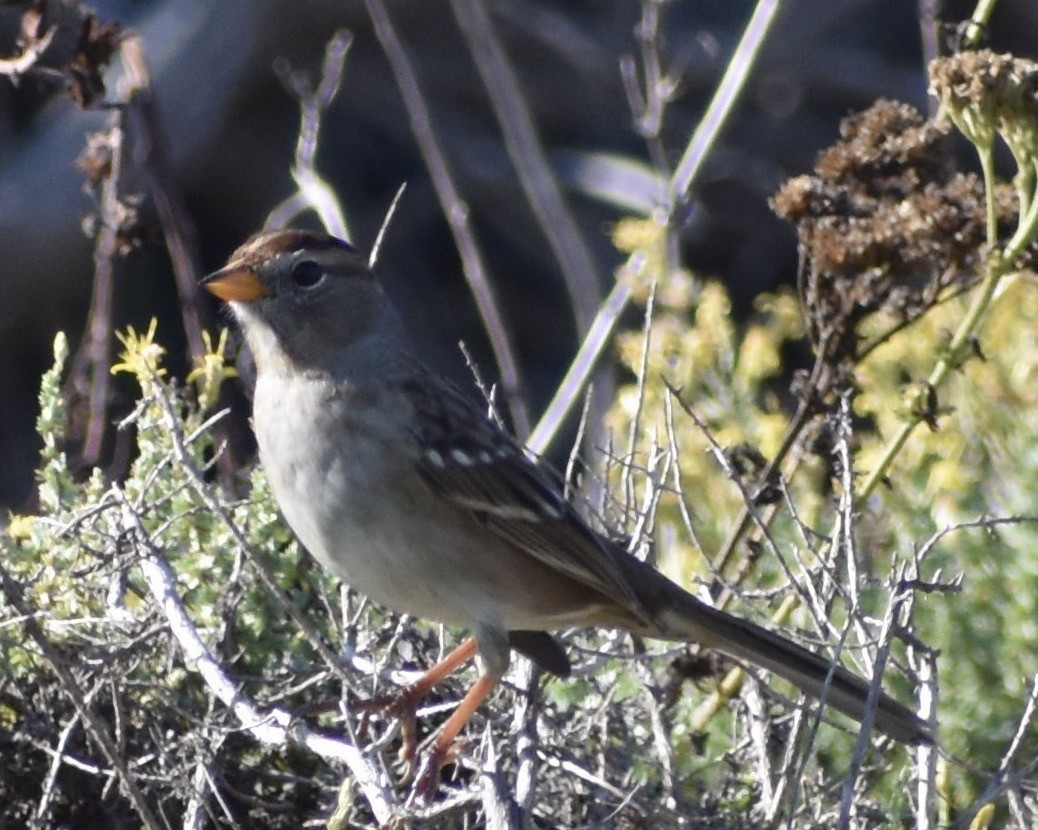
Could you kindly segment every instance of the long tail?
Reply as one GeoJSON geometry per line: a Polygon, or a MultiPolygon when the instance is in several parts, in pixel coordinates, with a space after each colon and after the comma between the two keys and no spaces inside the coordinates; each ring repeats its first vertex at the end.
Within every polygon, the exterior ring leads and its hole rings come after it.
{"type": "MultiPolygon", "coordinates": [[[[864,719],[870,684],[845,668],[761,626],[706,605],[659,574],[669,585],[655,584],[654,621],[663,631],[649,636],[699,643],[773,672],[789,681],[802,691],[860,722],[864,719]]],[[[925,722],[909,709],[885,693],[880,692],[874,714],[874,725],[881,732],[905,744],[932,743],[932,737],[925,722]]]]}

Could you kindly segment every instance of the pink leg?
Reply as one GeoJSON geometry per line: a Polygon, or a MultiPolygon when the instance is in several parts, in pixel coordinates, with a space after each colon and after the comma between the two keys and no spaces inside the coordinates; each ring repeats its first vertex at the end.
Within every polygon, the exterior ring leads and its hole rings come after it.
{"type": "Polygon", "coordinates": [[[480,676],[436,736],[431,747],[423,759],[409,803],[430,801],[439,786],[440,772],[443,766],[452,760],[452,755],[455,739],[476,711],[498,684],[501,678],[497,675],[488,674],[480,676]]]}
{"type": "MultiPolygon", "coordinates": [[[[402,692],[396,694],[380,696],[361,703],[359,707],[364,713],[360,729],[364,730],[371,715],[378,712],[401,718],[404,744],[401,755],[409,764],[416,756],[417,744],[416,710],[423,697],[431,690],[454,672],[464,663],[475,655],[477,648],[477,641],[473,636],[464,641],[438,663],[426,671],[421,677],[402,692]]],[[[455,732],[455,736],[464,724],[463,721],[455,732]]]]}

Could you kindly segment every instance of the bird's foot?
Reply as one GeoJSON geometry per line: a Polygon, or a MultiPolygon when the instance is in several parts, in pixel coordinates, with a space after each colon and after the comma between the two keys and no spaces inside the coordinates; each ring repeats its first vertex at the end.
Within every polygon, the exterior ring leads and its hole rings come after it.
{"type": "Polygon", "coordinates": [[[440,740],[435,740],[429,750],[422,755],[421,760],[417,767],[414,784],[406,802],[407,807],[412,808],[424,806],[432,802],[439,788],[442,769],[457,760],[458,750],[464,741],[451,741],[445,747],[441,745],[440,740]]]}
{"type": "Polygon", "coordinates": [[[362,713],[359,730],[362,736],[367,734],[372,718],[378,714],[391,719],[398,719],[400,724],[402,743],[399,755],[400,760],[407,765],[404,776],[405,781],[412,771],[417,753],[417,708],[421,698],[415,695],[411,689],[406,689],[398,694],[384,695],[375,697],[357,704],[357,709],[362,713]]]}
{"type": "MultiPolygon", "coordinates": [[[[476,653],[478,643],[474,637],[469,637],[439,662],[430,668],[413,683],[399,693],[376,697],[357,705],[363,714],[360,726],[361,734],[365,733],[373,715],[379,714],[400,719],[403,743],[399,756],[406,764],[405,781],[412,769],[417,752],[417,709],[424,696],[476,653]]],[[[449,737],[453,739],[460,724],[449,737]]]]}

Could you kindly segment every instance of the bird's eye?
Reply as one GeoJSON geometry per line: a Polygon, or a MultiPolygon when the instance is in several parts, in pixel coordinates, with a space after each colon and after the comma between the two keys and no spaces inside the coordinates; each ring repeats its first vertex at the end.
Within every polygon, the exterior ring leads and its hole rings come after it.
{"type": "Polygon", "coordinates": [[[322,282],[325,276],[323,268],[316,262],[312,260],[302,260],[294,265],[290,275],[294,284],[305,289],[312,289],[322,282]]]}

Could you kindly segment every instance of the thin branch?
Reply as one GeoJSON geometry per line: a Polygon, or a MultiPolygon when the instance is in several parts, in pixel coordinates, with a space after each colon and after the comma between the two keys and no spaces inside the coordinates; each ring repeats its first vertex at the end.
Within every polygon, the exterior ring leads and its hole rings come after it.
{"type": "Polygon", "coordinates": [[[594,370],[603,351],[612,338],[614,329],[631,296],[631,289],[625,281],[619,280],[603,302],[565,376],[558,386],[552,399],[527,441],[527,445],[535,454],[544,454],[574,404],[581,396],[581,391],[594,370]]]}
{"type": "Polygon", "coordinates": [[[114,291],[114,262],[117,252],[119,198],[122,176],[125,116],[125,110],[117,107],[109,116],[105,144],[109,165],[107,174],[100,183],[99,219],[93,254],[94,274],[91,299],[84,338],[70,369],[68,384],[73,387],[85,382],[87,386],[87,422],[80,456],[84,466],[92,467],[99,461],[107,423],[106,416],[110,375],[113,301],[114,291]]]}
{"type": "Polygon", "coordinates": [[[593,321],[601,294],[594,260],[584,242],[579,228],[564,200],[539,138],[518,81],[495,32],[483,0],[450,0],[452,10],[465,38],[497,117],[505,144],[529,203],[560,266],[570,296],[579,332],[585,332],[593,321]]]}
{"type": "MultiPolygon", "coordinates": [[[[901,600],[896,591],[887,607],[879,637],[879,645],[874,662],[871,680],[856,743],[844,782],[841,797],[839,826],[840,830],[850,830],[852,818],[857,809],[856,785],[866,753],[869,749],[876,709],[881,695],[881,680],[889,655],[894,623],[897,618],[901,600]]],[[[894,579],[894,585],[901,583],[903,574],[894,579]]]]}
{"type": "Polygon", "coordinates": [[[151,180],[154,201],[170,258],[178,293],[189,351],[192,361],[200,361],[206,350],[202,336],[203,324],[198,283],[201,257],[198,250],[196,230],[173,174],[159,121],[159,117],[152,91],[150,74],[139,37],[129,36],[122,41],[120,54],[126,73],[124,97],[127,102],[127,116],[131,125],[139,132],[145,166],[151,180]]]}
{"type": "Polygon", "coordinates": [[[678,88],[677,78],[663,71],[661,56],[661,20],[666,3],[658,0],[641,0],[641,18],[634,31],[639,42],[643,83],[640,88],[635,60],[630,56],[621,57],[620,70],[631,111],[635,118],[634,127],[646,142],[654,166],[661,176],[669,177],[670,173],[665,147],[661,135],[666,107],[672,100],[678,88]]]}
{"type": "Polygon", "coordinates": [[[403,183],[398,189],[386,212],[385,216],[370,250],[368,262],[368,266],[373,269],[376,267],[384,238],[387,232],[394,215],[406,189],[406,183],[403,183]]]}
{"type": "Polygon", "coordinates": [[[356,779],[377,819],[384,824],[391,817],[394,804],[388,792],[390,782],[384,781],[362,752],[354,745],[342,739],[313,732],[288,712],[276,709],[264,714],[246,697],[239,692],[236,684],[202,639],[189,616],[175,587],[176,578],[164,556],[142,525],[140,515],[119,489],[112,490],[123,503],[122,520],[125,532],[133,539],[140,558],[139,565],[153,599],[169,623],[171,631],[183,650],[186,664],[195,668],[213,693],[230,709],[246,731],[263,744],[282,746],[291,741],[301,744],[323,758],[343,761],[356,779]]]}
{"type": "Polygon", "coordinates": [[[463,271],[474,298],[498,365],[505,401],[517,434],[522,437],[529,434],[531,422],[515,350],[487,272],[469,217],[469,208],[459,192],[448,160],[433,126],[432,117],[414,70],[383,0],[363,0],[393,73],[409,116],[412,131],[429,173],[461,259],[463,271]]]}
{"type": "Polygon", "coordinates": [[[1031,688],[1016,731],[1000,763],[997,771],[986,789],[956,821],[953,826],[953,830],[964,830],[971,827],[973,820],[981,808],[992,802],[1002,793],[1015,788],[1038,769],[1038,758],[1031,759],[1020,770],[1009,776],[1009,769],[1019,749],[1023,739],[1033,725],[1038,707],[1038,675],[1031,677],[1031,688]]]}
{"type": "MultiPolygon", "coordinates": [[[[45,778],[41,793],[41,797],[34,816],[33,826],[43,826],[55,794],[55,786],[59,772],[65,759],[64,752],[71,735],[79,725],[82,719],[81,713],[77,710],[62,730],[54,748],[51,765],[45,778]]],[[[89,706],[97,693],[102,688],[102,684],[98,683],[85,694],[84,701],[89,706]]]]}
{"type": "Polygon", "coordinates": [[[622,466],[620,487],[625,506],[630,503],[628,496],[631,475],[636,454],[638,438],[642,420],[645,397],[645,385],[649,376],[648,365],[651,347],[655,304],[658,283],[653,279],[646,302],[643,319],[643,331],[641,349],[641,360],[636,375],[636,407],[630,422],[626,452],[627,463],[622,466]]]}
{"type": "MultiPolygon", "coordinates": [[[[665,377],[662,382],[670,394],[708,442],[716,461],[739,491],[759,534],[767,543],[784,574],[790,587],[808,611],[817,631],[826,639],[825,634],[831,630],[830,622],[812,601],[807,588],[797,580],[772,533],[768,520],[771,516],[762,516],[754,504],[753,495],[734,468],[725,450],[717,440],[709,427],[690,404],[682,398],[680,391],[665,377]]],[[[773,618],[776,622],[782,620],[773,618]]]]}
{"type": "Polygon", "coordinates": [[[759,0],[727,67],[716,92],[690,140],[672,177],[670,191],[673,204],[682,204],[688,200],[691,188],[703,162],[707,156],[742,91],[780,4],[779,0],[759,0]]]}
{"type": "Polygon", "coordinates": [[[315,160],[322,118],[339,91],[347,54],[353,37],[347,30],[338,30],[326,45],[320,80],[315,88],[308,77],[302,72],[293,71],[286,61],[280,59],[273,64],[275,72],[285,86],[298,100],[300,108],[300,124],[293,167],[290,171],[298,189],[269,213],[265,225],[265,229],[281,228],[293,220],[297,214],[307,209],[313,209],[328,233],[343,239],[350,239],[349,229],[338,197],[331,185],[318,173],[315,160]]]}
{"type": "MultiPolygon", "coordinates": [[[[938,751],[936,746],[929,746],[924,744],[916,749],[917,802],[916,807],[916,830],[934,830],[938,799],[940,795],[937,784],[937,767],[938,751]]],[[[932,651],[922,655],[916,670],[918,681],[918,715],[928,723],[932,735],[936,733],[937,694],[938,690],[936,664],[936,656],[932,651]]]]}
{"type": "MultiPolygon", "coordinates": [[[[827,334],[820,343],[815,361],[809,378],[800,394],[797,409],[790,421],[779,447],[759,477],[759,481],[768,481],[782,470],[807,425],[815,413],[816,404],[815,395],[828,381],[829,370],[827,356],[832,337],[827,334]]],[[[745,503],[715,559],[714,568],[719,573],[723,573],[746,533],[753,525],[753,511],[751,503],[745,503]]],[[[730,598],[727,591],[723,591],[718,599],[718,607],[724,608],[730,598]]],[[[767,525],[777,511],[771,507],[765,514],[764,520],[767,525]]],[[[799,459],[794,458],[788,469],[798,467],[799,459]]]]}
{"type": "Polygon", "coordinates": [[[484,758],[479,770],[480,777],[483,811],[487,830],[519,830],[523,825],[516,805],[504,781],[489,726],[484,733],[482,741],[484,758]]]}
{"type": "Polygon", "coordinates": [[[537,681],[540,672],[530,660],[523,660],[517,672],[516,684],[519,695],[519,701],[515,708],[512,720],[512,731],[515,735],[515,753],[518,764],[514,786],[516,802],[522,810],[529,810],[535,796],[535,787],[538,771],[537,742],[537,720],[538,704],[537,681]]]}

